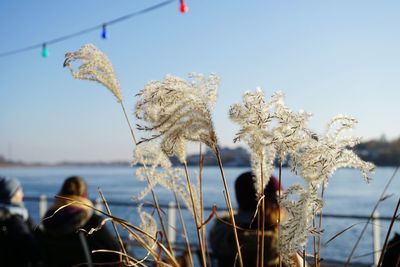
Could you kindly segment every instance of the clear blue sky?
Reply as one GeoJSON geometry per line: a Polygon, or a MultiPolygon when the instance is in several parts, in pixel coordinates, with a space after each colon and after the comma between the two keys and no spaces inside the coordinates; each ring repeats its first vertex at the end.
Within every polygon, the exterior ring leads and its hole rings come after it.
{"type": "MultiPolygon", "coordinates": [[[[48,47],[50,56],[43,60],[40,56],[40,49],[0,59],[0,154],[25,161],[96,160],[129,160],[133,154],[129,132],[120,109],[112,95],[98,84],[72,79],[67,70],[62,68],[64,53],[78,49],[85,43],[91,42],[107,53],[113,63],[120,80],[128,111],[132,113],[136,94],[150,79],[160,79],[168,73],[184,77],[188,72],[217,73],[222,81],[214,117],[218,135],[223,145],[230,145],[237,129],[227,116],[230,105],[241,101],[242,92],[261,86],[268,95],[277,90],[285,92],[287,105],[294,110],[303,109],[314,114],[310,126],[317,131],[322,131],[330,117],[340,113],[354,116],[360,120],[354,133],[367,139],[378,138],[384,133],[389,139],[400,137],[399,109],[400,91],[400,1],[358,1],[310,1],[244,1],[186,0],[190,12],[182,16],[178,11],[179,1],[156,11],[109,27],[109,40],[102,40],[98,31],[48,47]]],[[[51,1],[5,0],[0,2],[0,53],[51,39],[95,25],[160,2],[151,0],[119,0],[51,1]]]]}

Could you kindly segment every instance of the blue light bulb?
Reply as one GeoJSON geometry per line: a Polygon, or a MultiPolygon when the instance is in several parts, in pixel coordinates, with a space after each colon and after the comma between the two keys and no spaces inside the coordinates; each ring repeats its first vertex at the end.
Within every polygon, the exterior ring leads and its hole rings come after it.
{"type": "Polygon", "coordinates": [[[101,35],[102,39],[107,39],[107,35],[106,24],[104,24],[102,28],[102,32],[101,35]]]}

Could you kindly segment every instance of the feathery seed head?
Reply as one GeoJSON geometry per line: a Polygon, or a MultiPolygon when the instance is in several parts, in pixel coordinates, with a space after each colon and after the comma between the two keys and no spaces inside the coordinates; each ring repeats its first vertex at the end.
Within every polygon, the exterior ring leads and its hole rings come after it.
{"type": "Polygon", "coordinates": [[[268,181],[273,169],[273,162],[277,156],[281,162],[285,160],[286,155],[296,150],[299,144],[303,143],[306,130],[305,124],[311,115],[303,111],[297,114],[289,110],[285,105],[283,100],[284,96],[282,92],[275,92],[270,99],[266,101],[262,90],[258,87],[255,92],[246,92],[243,96],[243,104],[236,104],[230,107],[230,119],[240,125],[241,127],[234,140],[235,142],[241,140],[245,142],[249,147],[251,151],[251,159],[253,172],[256,174],[256,184],[258,193],[262,193],[262,189],[268,181]],[[261,180],[263,185],[261,187],[261,180]]]}
{"type": "Polygon", "coordinates": [[[138,95],[141,99],[136,103],[135,116],[146,124],[138,126],[138,130],[151,131],[155,133],[152,138],[142,140],[142,142],[161,137],[161,148],[169,156],[176,155],[182,163],[186,161],[186,145],[187,141],[198,141],[203,143],[213,149],[217,147],[217,138],[214,129],[211,116],[211,112],[216,101],[217,91],[219,84],[219,78],[215,75],[211,75],[206,78],[200,74],[189,74],[189,82],[178,77],[168,75],[161,81],[151,81],[140,91],[138,95]]]}
{"type": "Polygon", "coordinates": [[[77,51],[73,52],[68,52],[65,56],[64,67],[68,67],[73,77],[77,79],[95,81],[102,84],[112,92],[117,99],[118,102],[122,102],[122,94],[120,89],[119,82],[117,78],[112,65],[110,61],[106,55],[98,49],[95,45],[91,44],[87,44],[77,51]],[[78,71],[75,71],[71,65],[75,61],[82,61],[82,63],[79,67],[78,71]]]}
{"type": "MultiPolygon", "coordinates": [[[[144,167],[138,167],[136,171],[136,176],[139,181],[147,181],[148,184],[146,188],[141,191],[137,199],[142,200],[158,185],[169,190],[181,198],[184,203],[190,211],[194,218],[194,213],[191,201],[188,187],[186,181],[184,171],[182,168],[172,168],[171,162],[159,146],[153,143],[147,142],[136,146],[134,154],[133,164],[142,164],[144,167]]],[[[192,186],[192,190],[195,203],[195,208],[198,215],[201,215],[199,180],[197,186],[192,186]]],[[[195,218],[198,220],[201,218],[195,218]]]]}
{"type": "Polygon", "coordinates": [[[158,231],[157,223],[154,217],[150,214],[148,212],[142,211],[142,205],[139,205],[137,209],[141,221],[140,225],[140,229],[144,232],[148,234],[148,235],[144,235],[144,233],[142,236],[145,241],[150,248],[154,249],[156,245],[157,244],[155,240],[156,240],[157,231],[158,231]],[[155,239],[153,239],[148,236],[149,234],[150,236],[154,238],[155,239]]]}
{"type": "Polygon", "coordinates": [[[351,136],[343,136],[344,131],[352,129],[357,121],[353,118],[341,115],[333,118],[329,123],[325,135],[320,136],[316,139],[311,138],[309,141],[301,145],[298,151],[292,155],[291,165],[293,170],[309,182],[313,181],[326,182],[338,168],[355,168],[360,170],[364,178],[368,183],[370,176],[374,169],[374,165],[368,162],[362,160],[350,149],[360,142],[360,138],[356,138],[351,136]]]}

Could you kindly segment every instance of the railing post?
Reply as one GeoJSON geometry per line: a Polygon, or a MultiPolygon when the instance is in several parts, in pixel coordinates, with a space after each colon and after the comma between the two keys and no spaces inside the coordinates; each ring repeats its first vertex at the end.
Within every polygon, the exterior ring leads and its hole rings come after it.
{"type": "Polygon", "coordinates": [[[47,210],[47,196],[43,194],[41,196],[40,194],[39,201],[39,215],[40,221],[44,217],[47,210]]]}
{"type": "MultiPolygon", "coordinates": [[[[96,209],[101,210],[103,209],[103,205],[102,200],[99,196],[97,199],[96,197],[95,204],[96,205],[94,205],[96,209]]],[[[100,213],[96,211],[97,215],[98,214],[100,213]]]]}
{"type": "Polygon", "coordinates": [[[172,200],[168,205],[168,239],[173,247],[176,241],[176,209],[175,204],[172,200]]]}
{"type": "Polygon", "coordinates": [[[373,213],[372,220],[372,225],[373,245],[373,252],[374,250],[373,258],[374,266],[376,267],[378,264],[381,252],[380,232],[380,224],[379,213],[380,212],[376,211],[373,213]]]}

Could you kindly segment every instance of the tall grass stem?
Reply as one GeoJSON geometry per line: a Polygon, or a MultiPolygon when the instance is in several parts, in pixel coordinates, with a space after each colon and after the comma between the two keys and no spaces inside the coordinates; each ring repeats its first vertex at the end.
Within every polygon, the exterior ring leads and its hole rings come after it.
{"type": "Polygon", "coordinates": [[[278,238],[279,256],[279,267],[282,267],[282,259],[280,247],[281,247],[281,241],[279,237],[280,237],[281,229],[281,207],[280,203],[281,197],[282,177],[282,160],[280,160],[279,163],[279,171],[278,184],[279,182],[278,191],[278,231],[278,238]]]}
{"type": "Polygon", "coordinates": [[[396,206],[395,210],[392,217],[388,231],[385,239],[384,243],[378,263],[377,267],[380,267],[382,264],[384,256],[386,250],[389,237],[394,223],[396,219],[397,213],[399,209],[400,203],[400,197],[399,199],[396,206]]]}
{"type": "MultiPolygon", "coordinates": [[[[113,221],[112,220],[112,224],[118,240],[121,250],[125,256],[127,253],[124,244],[120,235],[117,227],[115,222],[113,221]]],[[[104,205],[108,214],[112,216],[111,211],[105,198],[100,188],[98,188],[99,193],[102,199],[104,205]]],[[[130,258],[126,257],[126,263],[129,263],[129,259],[130,258]]],[[[120,260],[122,260],[122,256],[120,253],[120,260]]]]}
{"type": "Polygon", "coordinates": [[[397,166],[388,182],[387,183],[384,189],[374,207],[369,218],[368,219],[364,227],[361,232],[361,233],[354,246],[345,264],[345,267],[348,267],[350,263],[356,249],[362,237],[366,230],[367,226],[368,226],[370,221],[373,216],[373,215],[387,191],[389,187],[389,186],[395,177],[400,167],[400,166],[397,166]]]}
{"type": "Polygon", "coordinates": [[[122,101],[120,103],[124,114],[130,130],[131,134],[132,137],[135,145],[137,145],[137,141],[135,137],[133,129],[130,123],[130,121],[127,115],[126,110],[122,101]]]}
{"type": "Polygon", "coordinates": [[[193,196],[193,192],[189,175],[187,165],[188,164],[184,163],[185,174],[187,181],[189,192],[192,204],[193,214],[196,226],[196,230],[198,239],[200,252],[201,256],[201,263],[203,267],[205,267],[207,263],[206,258],[204,247],[204,244],[202,238],[202,231],[199,227],[195,202],[193,196]]]}
{"type": "Polygon", "coordinates": [[[180,204],[177,197],[175,190],[173,193],[176,204],[176,205],[178,209],[179,216],[183,231],[185,241],[188,252],[191,265],[190,267],[193,267],[194,265],[192,253],[189,240],[188,237],[185,221],[184,221],[180,204]]]}
{"type": "Polygon", "coordinates": [[[217,159],[218,165],[220,170],[224,188],[225,192],[227,205],[230,216],[231,221],[235,239],[236,247],[238,255],[239,265],[241,267],[243,267],[243,260],[237,232],[236,224],[233,212],[232,203],[231,205],[231,200],[224,171],[221,158],[220,152],[218,148],[218,146],[215,147],[215,152],[217,159]]]}

